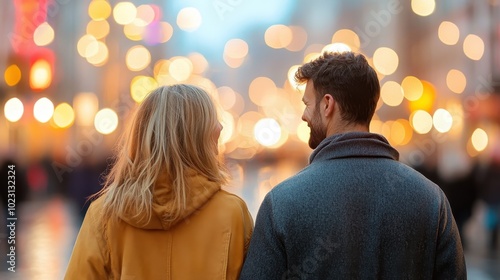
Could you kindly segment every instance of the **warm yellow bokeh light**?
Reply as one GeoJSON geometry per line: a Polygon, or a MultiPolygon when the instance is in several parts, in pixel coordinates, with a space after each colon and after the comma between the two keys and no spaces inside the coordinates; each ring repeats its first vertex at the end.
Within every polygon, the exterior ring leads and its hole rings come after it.
{"type": "Polygon", "coordinates": [[[482,129],[481,128],[477,128],[473,133],[471,137],[471,141],[473,146],[476,151],[480,152],[486,149],[487,146],[489,141],[487,133],[482,129]]]}
{"type": "Polygon", "coordinates": [[[92,0],[94,1],[90,2],[88,10],[88,14],[93,20],[97,21],[106,20],[111,14],[112,10],[110,5],[107,1],[103,0],[92,0]]]}
{"type": "Polygon", "coordinates": [[[15,97],[10,99],[5,103],[4,108],[4,115],[7,120],[11,122],[16,122],[21,119],[22,116],[24,112],[24,108],[23,104],[20,99],[19,99],[15,97]]]}
{"type": "Polygon", "coordinates": [[[95,115],[94,122],[94,126],[99,133],[107,135],[115,131],[118,125],[118,115],[113,110],[108,108],[105,108],[101,110],[95,115]]]}
{"type": "Polygon", "coordinates": [[[298,125],[297,130],[296,134],[299,139],[299,140],[305,143],[308,143],[310,136],[310,129],[307,124],[306,122],[302,122],[298,125]]]}
{"type": "Polygon", "coordinates": [[[54,106],[52,102],[48,98],[44,97],[42,98],[41,98],[34,104],[33,111],[35,119],[41,123],[45,123],[49,121],[52,117],[54,112],[54,106]]]}
{"type": "Polygon", "coordinates": [[[250,83],[248,94],[251,101],[255,104],[259,106],[264,106],[271,105],[267,103],[277,92],[277,88],[273,80],[267,77],[257,77],[250,83]]]}
{"type": "Polygon", "coordinates": [[[406,145],[410,142],[413,136],[413,129],[411,125],[408,120],[404,119],[397,119],[393,124],[391,132],[391,137],[394,137],[393,141],[397,143],[396,144],[401,146],[406,145]],[[399,131],[401,125],[404,129],[404,136],[401,140],[401,135],[396,135],[400,130],[399,131]]]}
{"type": "Polygon", "coordinates": [[[6,68],[6,69],[4,73],[4,77],[5,81],[8,86],[14,86],[18,84],[20,82],[21,78],[22,77],[20,68],[15,64],[13,64],[6,68]]]}
{"type": "Polygon", "coordinates": [[[30,74],[29,83],[31,88],[35,90],[41,90],[45,89],[49,87],[52,81],[52,72],[51,65],[47,61],[43,59],[38,59],[32,66],[30,70],[30,74]]]}
{"type": "Polygon", "coordinates": [[[227,86],[223,86],[217,89],[217,90],[219,102],[220,106],[225,110],[231,110],[234,106],[236,104],[237,96],[233,89],[227,86]]]}
{"type": "Polygon", "coordinates": [[[38,46],[45,46],[50,44],[54,39],[54,29],[46,22],[45,22],[41,24],[35,29],[33,36],[34,43],[38,46]]]}
{"type": "Polygon", "coordinates": [[[133,22],[138,26],[146,26],[153,22],[155,18],[155,12],[151,5],[141,5],[137,7],[137,11],[136,18],[133,22]]]}
{"type": "Polygon", "coordinates": [[[382,86],[380,95],[384,103],[388,105],[393,107],[398,106],[401,104],[404,98],[404,95],[402,87],[397,82],[391,81],[386,81],[382,86]]]}
{"type": "Polygon", "coordinates": [[[73,108],[67,103],[61,103],[56,107],[54,111],[53,118],[54,122],[58,127],[63,128],[69,127],[74,121],[75,117],[75,114],[73,108]]]}
{"type": "Polygon", "coordinates": [[[73,107],[76,114],[76,121],[78,125],[83,126],[91,126],[94,120],[94,117],[98,109],[99,103],[97,96],[91,92],[81,92],[76,95],[73,100],[73,107]]]}
{"type": "Polygon", "coordinates": [[[162,35],[159,41],[160,43],[164,43],[170,40],[173,35],[173,27],[167,22],[160,22],[161,30],[161,35],[162,35]]]}
{"type": "Polygon", "coordinates": [[[197,30],[201,25],[202,23],[202,17],[198,9],[197,9],[193,7],[188,7],[181,10],[180,10],[177,16],[177,24],[179,28],[185,31],[190,32],[197,30]]]}
{"type": "Polygon", "coordinates": [[[453,118],[450,112],[444,109],[440,109],[436,110],[433,116],[433,124],[436,130],[442,133],[445,133],[449,131],[453,125],[453,118]]]}
{"type": "Polygon", "coordinates": [[[467,82],[466,77],[461,71],[454,69],[453,69],[448,72],[446,79],[446,83],[448,87],[451,91],[455,93],[460,94],[465,90],[467,82]]]}
{"type": "Polygon", "coordinates": [[[144,99],[148,94],[159,86],[157,81],[154,78],[146,76],[137,76],[132,79],[131,84],[131,96],[135,102],[139,103],[143,101],[144,99]]]}
{"type": "Polygon", "coordinates": [[[87,61],[95,66],[103,66],[108,61],[109,55],[109,51],[107,46],[104,42],[98,41],[97,44],[97,51],[94,55],[87,57],[86,58],[87,61]]]}
{"type": "Polygon", "coordinates": [[[469,34],[465,39],[463,45],[463,50],[466,56],[471,59],[474,60],[479,60],[483,57],[485,47],[484,42],[479,36],[473,34],[469,34]]]}
{"type": "Polygon", "coordinates": [[[338,53],[347,52],[351,51],[351,49],[347,44],[341,43],[333,43],[327,45],[322,49],[321,53],[328,52],[334,52],[338,53]]]}
{"type": "Polygon", "coordinates": [[[86,30],[87,34],[91,35],[95,38],[97,39],[101,39],[105,37],[109,34],[110,28],[109,23],[105,20],[101,20],[97,21],[93,20],[87,24],[86,30]]]}
{"type": "Polygon", "coordinates": [[[80,38],[77,44],[77,48],[78,52],[82,57],[87,58],[96,55],[99,49],[99,45],[97,40],[93,35],[87,34],[80,38]]]}
{"type": "Polygon", "coordinates": [[[113,10],[113,16],[116,22],[121,25],[124,25],[132,23],[135,19],[137,14],[137,9],[133,3],[129,2],[120,2],[115,5],[115,6],[113,10]]]}
{"type": "Polygon", "coordinates": [[[399,63],[399,59],[397,53],[392,49],[386,47],[382,47],[377,49],[374,53],[373,58],[373,63],[377,71],[384,75],[390,75],[394,73],[398,67],[399,63]]]}
{"type": "Polygon", "coordinates": [[[143,39],[143,35],[145,27],[136,25],[134,22],[123,26],[123,31],[126,37],[130,40],[135,41],[139,41],[143,39]]]}
{"type": "Polygon", "coordinates": [[[171,77],[180,82],[183,81],[187,80],[192,74],[193,70],[193,65],[191,61],[187,58],[185,57],[174,57],[170,59],[169,69],[169,73],[171,77]]]}
{"type": "Polygon", "coordinates": [[[434,12],[436,4],[434,0],[411,0],[411,5],[412,11],[416,14],[420,16],[428,16],[434,12]]]}
{"type": "Polygon", "coordinates": [[[151,55],[148,49],[141,45],[131,47],[127,52],[126,55],[126,64],[128,69],[132,71],[140,71],[144,69],[150,64],[151,60],[151,55]]]}
{"type": "Polygon", "coordinates": [[[438,31],[438,36],[439,38],[444,44],[449,45],[453,45],[457,44],[458,41],[460,36],[460,31],[458,27],[458,26],[451,22],[447,21],[443,21],[440,25],[438,31]]]}
{"type": "Polygon", "coordinates": [[[245,59],[246,58],[232,58],[228,56],[224,53],[223,58],[223,59],[226,64],[227,65],[232,68],[237,68],[241,66],[244,63],[245,59]]]}
{"type": "Polygon", "coordinates": [[[429,111],[433,108],[435,99],[436,97],[436,92],[434,86],[430,83],[426,81],[421,81],[423,86],[423,90],[422,94],[418,100],[411,101],[409,104],[410,111],[422,110],[429,111]]]}
{"type": "Polygon", "coordinates": [[[224,144],[228,142],[233,138],[235,127],[235,120],[232,114],[226,111],[222,111],[220,115],[220,121],[223,127],[219,139],[220,144],[224,144]]]}
{"type": "Polygon", "coordinates": [[[263,118],[256,123],[254,127],[254,136],[258,143],[264,146],[268,147],[277,144],[281,137],[282,130],[279,124],[275,119],[271,118],[263,118]]]}
{"type": "Polygon", "coordinates": [[[290,27],[283,25],[279,24],[277,25],[273,25],[268,28],[265,32],[264,37],[266,45],[274,49],[285,48],[291,44],[293,35],[292,31],[290,27]]]}
{"type": "Polygon", "coordinates": [[[382,128],[383,122],[375,118],[371,120],[369,127],[369,131],[372,133],[382,134],[382,128]]]}
{"type": "Polygon", "coordinates": [[[423,110],[417,110],[410,115],[410,122],[412,126],[415,131],[416,132],[420,134],[425,134],[429,132],[432,128],[433,124],[433,120],[431,115],[427,112],[423,110]]]}
{"type": "Polygon", "coordinates": [[[188,54],[188,59],[192,62],[193,68],[193,74],[202,74],[208,69],[209,65],[208,61],[207,60],[202,54],[198,53],[193,53],[189,55],[188,54]]]}
{"type": "Polygon", "coordinates": [[[334,43],[343,43],[349,46],[352,51],[358,51],[361,45],[359,36],[353,31],[349,29],[342,29],[337,31],[336,31],[332,38],[331,42],[334,43]]]}
{"type": "Polygon", "coordinates": [[[285,48],[290,51],[295,51],[293,52],[299,51],[303,49],[307,41],[308,36],[306,30],[300,26],[291,26],[289,27],[292,33],[292,39],[290,43],[285,48]]]}
{"type": "Polygon", "coordinates": [[[415,101],[421,98],[424,88],[422,83],[421,80],[413,76],[408,76],[403,79],[403,80],[401,84],[404,94],[405,98],[409,100],[410,101],[415,101]]]}
{"type": "Polygon", "coordinates": [[[289,84],[291,85],[293,89],[302,92],[305,90],[306,84],[307,83],[303,83],[299,84],[295,79],[295,75],[300,65],[294,65],[290,67],[287,74],[289,84]]]}
{"type": "Polygon", "coordinates": [[[228,41],[227,41],[224,48],[224,53],[227,57],[236,59],[240,59],[246,57],[248,53],[249,49],[247,42],[241,39],[232,39],[228,41]]]}

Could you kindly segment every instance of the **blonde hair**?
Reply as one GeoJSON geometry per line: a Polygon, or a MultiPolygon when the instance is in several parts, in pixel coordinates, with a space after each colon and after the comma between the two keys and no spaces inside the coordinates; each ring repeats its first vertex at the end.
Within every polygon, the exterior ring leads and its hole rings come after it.
{"type": "Polygon", "coordinates": [[[154,186],[160,173],[165,173],[172,187],[173,197],[176,207],[175,212],[170,214],[170,219],[175,220],[186,207],[186,200],[189,186],[186,185],[186,172],[188,168],[209,179],[222,185],[227,182],[227,174],[222,167],[217,156],[217,145],[214,141],[213,134],[218,122],[216,109],[209,95],[203,90],[195,86],[183,84],[159,87],[150,93],[140,105],[133,118],[131,124],[125,132],[113,166],[106,178],[104,188],[94,196],[104,196],[103,208],[105,217],[123,217],[132,213],[132,217],[138,217],[143,213],[147,214],[146,224],[151,218],[154,186]]]}

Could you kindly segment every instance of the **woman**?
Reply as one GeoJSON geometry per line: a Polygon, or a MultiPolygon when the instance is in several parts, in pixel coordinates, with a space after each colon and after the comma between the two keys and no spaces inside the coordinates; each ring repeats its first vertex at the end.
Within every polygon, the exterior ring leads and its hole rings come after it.
{"type": "Polygon", "coordinates": [[[228,181],[217,158],[218,150],[217,143],[222,127],[217,118],[217,112],[208,94],[198,87],[180,84],[158,88],[148,95],[139,107],[130,127],[124,135],[123,144],[116,157],[116,161],[107,178],[104,188],[96,194],[82,224],[64,279],[238,279],[253,227],[253,222],[245,204],[240,198],[220,189],[228,181]]]}

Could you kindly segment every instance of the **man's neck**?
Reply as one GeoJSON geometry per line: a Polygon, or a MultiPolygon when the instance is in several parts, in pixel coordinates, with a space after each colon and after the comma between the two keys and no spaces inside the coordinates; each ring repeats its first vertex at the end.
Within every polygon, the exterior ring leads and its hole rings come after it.
{"type": "Polygon", "coordinates": [[[327,137],[331,136],[331,135],[344,133],[351,132],[369,132],[369,128],[367,125],[356,123],[340,123],[336,125],[328,128],[327,131],[327,137]]]}

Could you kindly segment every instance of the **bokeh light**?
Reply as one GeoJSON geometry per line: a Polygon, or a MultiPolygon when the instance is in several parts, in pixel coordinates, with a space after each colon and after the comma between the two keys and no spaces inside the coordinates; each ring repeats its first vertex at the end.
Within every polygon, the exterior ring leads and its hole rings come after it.
{"type": "Polygon", "coordinates": [[[96,39],[101,39],[105,37],[109,34],[110,28],[109,23],[105,20],[101,20],[97,21],[95,20],[91,20],[87,25],[86,30],[87,34],[91,35],[92,36],[96,39]]]}
{"type": "Polygon", "coordinates": [[[337,31],[336,31],[332,38],[331,42],[334,43],[343,43],[347,45],[351,50],[355,52],[359,51],[360,45],[361,45],[359,36],[353,31],[349,29],[342,29],[337,31]]]}
{"type": "Polygon", "coordinates": [[[412,11],[416,14],[420,16],[428,16],[434,12],[436,4],[434,0],[411,0],[411,5],[412,11]]]}
{"type": "Polygon", "coordinates": [[[109,58],[109,51],[107,46],[104,42],[98,41],[97,44],[97,50],[95,54],[90,56],[86,57],[86,60],[90,63],[95,66],[101,66],[105,65],[109,58]]]}
{"type": "Polygon", "coordinates": [[[410,122],[412,126],[415,131],[416,132],[420,134],[425,134],[429,132],[432,128],[433,124],[433,120],[431,115],[427,112],[423,110],[417,110],[410,115],[410,122]]]}
{"type": "Polygon", "coordinates": [[[45,22],[41,24],[35,29],[33,36],[34,43],[38,46],[45,46],[50,44],[54,39],[54,31],[52,27],[46,22],[45,22]]]}
{"type": "Polygon", "coordinates": [[[113,16],[116,22],[121,25],[124,25],[132,23],[135,19],[137,14],[137,9],[133,3],[129,2],[120,2],[115,5],[115,6],[113,10],[113,16]]]}
{"type": "Polygon", "coordinates": [[[422,94],[419,99],[409,102],[409,105],[410,111],[423,110],[427,111],[431,111],[434,105],[435,97],[436,99],[436,91],[433,85],[430,83],[426,81],[421,80],[421,81],[423,88],[422,94]]]}
{"type": "Polygon", "coordinates": [[[35,119],[41,123],[45,123],[49,121],[52,117],[54,112],[54,106],[52,102],[48,98],[44,97],[42,98],[41,98],[34,104],[33,111],[35,119]]]}
{"type": "Polygon", "coordinates": [[[433,116],[433,124],[436,130],[442,133],[443,133],[449,132],[453,125],[453,118],[451,114],[451,113],[444,109],[440,109],[436,110],[433,116]]]}
{"type": "Polygon", "coordinates": [[[308,143],[310,136],[310,129],[307,124],[306,122],[302,122],[298,125],[297,130],[296,134],[299,139],[299,140],[305,143],[308,143]]]}
{"type": "Polygon", "coordinates": [[[63,128],[69,127],[74,121],[75,117],[75,114],[73,108],[67,103],[61,103],[56,107],[54,111],[53,118],[54,122],[58,127],[63,128]]]}
{"type": "Polygon", "coordinates": [[[265,41],[266,45],[272,48],[276,49],[285,48],[291,44],[293,35],[292,30],[288,26],[277,24],[278,25],[273,25],[266,29],[264,36],[265,41]]]}
{"type": "Polygon", "coordinates": [[[155,11],[151,5],[141,5],[137,7],[137,11],[136,18],[133,22],[138,26],[146,26],[153,22],[155,18],[155,11]]]}
{"type": "Polygon", "coordinates": [[[144,69],[150,64],[151,60],[151,55],[148,49],[141,45],[131,47],[127,52],[126,55],[126,64],[128,69],[132,71],[140,71],[144,69]]]}
{"type": "Polygon", "coordinates": [[[388,105],[393,107],[398,106],[401,104],[404,98],[404,95],[402,87],[396,82],[392,81],[386,81],[382,86],[380,95],[384,103],[388,105]]]}
{"type": "Polygon", "coordinates": [[[22,77],[20,68],[15,64],[13,64],[9,66],[5,69],[4,76],[5,81],[8,86],[14,86],[18,84],[22,77]]]}
{"type": "Polygon", "coordinates": [[[250,84],[248,93],[251,101],[255,104],[261,106],[266,106],[270,105],[269,102],[271,97],[277,94],[277,88],[273,80],[267,77],[256,77],[250,84]]]}
{"type": "Polygon", "coordinates": [[[193,64],[188,58],[179,56],[178,57],[174,57],[170,59],[170,63],[168,67],[169,75],[174,79],[179,82],[187,80],[191,75],[193,71],[193,64]]]}
{"type": "Polygon", "coordinates": [[[271,118],[263,118],[258,121],[255,125],[254,130],[254,135],[257,142],[264,146],[268,147],[277,144],[281,137],[282,130],[279,124],[275,119],[271,118]]]}
{"type": "Polygon", "coordinates": [[[463,45],[463,50],[466,56],[471,59],[474,60],[480,60],[482,57],[484,53],[484,41],[478,36],[473,34],[469,34],[465,39],[463,45]]]}
{"type": "Polygon", "coordinates": [[[76,95],[73,100],[73,107],[76,114],[76,123],[81,126],[88,126],[86,127],[93,125],[94,117],[98,109],[99,103],[97,96],[91,92],[81,92],[76,95]]]}
{"type": "Polygon", "coordinates": [[[285,47],[287,50],[295,52],[303,49],[307,41],[308,36],[306,31],[303,27],[299,26],[291,26],[289,27],[292,33],[292,39],[290,43],[285,47]]]}
{"type": "Polygon", "coordinates": [[[384,75],[390,75],[394,73],[398,67],[399,59],[397,53],[392,49],[386,47],[382,47],[377,49],[374,53],[373,58],[373,62],[376,70],[384,75]]]}
{"type": "Polygon", "coordinates": [[[93,56],[97,54],[99,47],[98,41],[94,36],[90,34],[86,34],[80,38],[77,44],[77,48],[78,52],[81,56],[85,58],[93,56]]]}
{"type": "Polygon", "coordinates": [[[247,56],[249,50],[247,42],[241,39],[232,39],[225,43],[223,58],[226,64],[232,68],[236,68],[242,65],[246,56],[247,56]]]}
{"type": "Polygon", "coordinates": [[[341,43],[333,43],[327,45],[322,49],[321,53],[328,52],[335,52],[339,53],[352,51],[351,50],[351,49],[347,44],[341,43]]]}
{"type": "Polygon", "coordinates": [[[52,81],[52,69],[50,63],[43,59],[39,59],[31,66],[29,82],[30,86],[33,90],[41,90],[45,89],[49,87],[52,81]]]}
{"type": "Polygon", "coordinates": [[[110,134],[115,131],[118,125],[118,115],[112,109],[108,108],[105,108],[99,111],[98,111],[96,115],[95,114],[94,125],[96,130],[100,133],[105,135],[110,134]]]}
{"type": "Polygon", "coordinates": [[[477,128],[473,133],[471,137],[471,141],[473,146],[476,151],[480,152],[484,150],[485,150],[488,145],[488,141],[489,141],[487,133],[482,129],[481,128],[477,128]]]}
{"type": "Polygon", "coordinates": [[[438,31],[438,36],[441,41],[442,42],[447,45],[456,45],[460,37],[460,31],[458,27],[458,26],[451,22],[447,21],[443,21],[440,25],[438,31]]]}
{"type": "Polygon", "coordinates": [[[424,88],[422,82],[417,78],[413,76],[408,76],[403,79],[403,80],[401,84],[404,94],[405,98],[409,100],[410,101],[415,101],[421,98],[424,88]]]}
{"type": "Polygon", "coordinates": [[[455,93],[460,94],[465,90],[467,82],[466,77],[461,71],[454,69],[453,69],[448,72],[446,79],[446,83],[448,87],[451,91],[455,93]]]}
{"type": "Polygon", "coordinates": [[[112,9],[109,3],[105,0],[92,0],[89,5],[88,11],[88,15],[95,21],[100,21],[105,20],[111,15],[112,9]]]}
{"type": "Polygon", "coordinates": [[[154,78],[146,76],[137,76],[132,79],[130,92],[133,100],[138,103],[142,102],[144,99],[148,94],[159,86],[157,81],[154,78]]]}
{"type": "Polygon", "coordinates": [[[193,66],[193,74],[202,74],[208,69],[209,65],[209,64],[207,60],[202,54],[198,53],[193,53],[189,55],[188,54],[188,58],[191,62],[193,66]]]}
{"type": "Polygon", "coordinates": [[[187,31],[188,32],[192,32],[196,30],[201,26],[202,22],[202,17],[198,9],[197,9],[193,7],[186,7],[179,11],[178,15],[177,16],[177,24],[181,30],[187,31]]]}
{"type": "Polygon", "coordinates": [[[7,120],[11,122],[16,122],[22,118],[24,112],[24,108],[23,104],[20,99],[19,99],[15,97],[10,99],[5,103],[4,108],[4,115],[7,120]]]}

